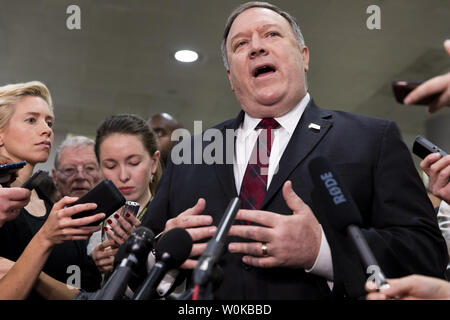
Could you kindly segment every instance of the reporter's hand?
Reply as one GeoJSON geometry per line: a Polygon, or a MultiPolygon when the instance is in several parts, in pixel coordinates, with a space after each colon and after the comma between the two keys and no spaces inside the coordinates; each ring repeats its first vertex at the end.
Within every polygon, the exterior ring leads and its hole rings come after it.
{"type": "Polygon", "coordinates": [[[419,275],[412,275],[397,279],[388,279],[389,288],[378,291],[377,292],[375,283],[371,282],[367,282],[365,288],[368,293],[366,300],[385,300],[389,299],[408,300],[422,300],[429,299],[436,300],[441,299],[450,300],[450,283],[445,280],[419,275]]]}
{"type": "Polygon", "coordinates": [[[432,153],[426,157],[421,161],[420,166],[429,177],[429,188],[432,193],[436,196],[450,204],[450,155],[443,157],[437,153],[432,153]]]}
{"type": "Polygon", "coordinates": [[[80,204],[65,208],[65,206],[70,205],[79,199],[75,197],[67,197],[67,196],[55,203],[46,221],[39,232],[45,240],[49,241],[51,245],[59,244],[68,240],[86,240],[94,232],[100,230],[101,226],[86,226],[89,224],[97,221],[105,217],[105,213],[99,213],[95,215],[77,219],[72,219],[73,215],[78,213],[95,209],[98,206],[94,203],[80,204]]]}
{"type": "Polygon", "coordinates": [[[0,187],[0,227],[2,227],[6,221],[10,221],[16,218],[19,214],[21,209],[27,205],[30,201],[31,191],[27,189],[23,188],[4,188],[0,187]]]}
{"type": "Polygon", "coordinates": [[[118,246],[122,245],[129,237],[131,234],[141,223],[137,218],[127,212],[124,216],[118,214],[114,214],[114,218],[117,220],[114,222],[110,219],[107,220],[109,226],[105,230],[109,239],[113,239],[118,246]]]}
{"type": "Polygon", "coordinates": [[[92,258],[100,272],[104,273],[105,272],[113,270],[114,264],[114,257],[118,250],[118,246],[114,240],[106,240],[95,247],[92,253],[92,258]]]}
{"type": "MultiPolygon", "coordinates": [[[[10,174],[9,179],[7,182],[3,182],[2,185],[4,187],[10,187],[11,183],[12,183],[17,179],[18,175],[18,170],[13,170],[6,174],[10,174]]],[[[14,161],[8,157],[1,155],[0,156],[0,165],[2,164],[6,164],[11,163],[14,161]]]]}
{"type": "MultiPolygon", "coordinates": [[[[434,77],[425,82],[419,86],[407,95],[404,100],[404,104],[412,104],[420,100],[425,97],[441,92],[440,96],[428,106],[428,112],[433,113],[445,106],[450,106],[450,72],[448,73],[434,77]]],[[[450,56],[450,40],[445,40],[444,45],[445,49],[450,56]]]]}

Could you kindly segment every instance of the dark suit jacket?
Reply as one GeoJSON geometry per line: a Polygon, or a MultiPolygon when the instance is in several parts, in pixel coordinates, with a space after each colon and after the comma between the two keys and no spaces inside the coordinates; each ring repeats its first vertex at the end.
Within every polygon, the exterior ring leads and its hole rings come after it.
{"type": "MultiPolygon", "coordinates": [[[[398,277],[414,273],[443,277],[448,258],[444,241],[439,230],[434,212],[407,148],[401,139],[396,123],[337,111],[330,111],[319,108],[311,100],[304,112],[279,163],[279,172],[273,177],[261,209],[282,214],[292,214],[282,197],[282,185],[287,180],[291,180],[295,191],[314,211],[311,198],[312,182],[308,169],[308,163],[317,156],[323,156],[333,164],[356,202],[363,220],[362,231],[387,277],[398,277]],[[308,129],[310,122],[322,126],[319,131],[308,129]]],[[[214,293],[216,299],[316,299],[334,297],[347,297],[354,298],[364,295],[364,282],[368,278],[353,247],[343,235],[334,233],[329,227],[323,225],[332,253],[334,276],[334,288],[331,294],[325,279],[306,272],[302,269],[274,268],[270,269],[254,268],[241,263],[242,254],[225,253],[220,263],[224,276],[222,283],[214,293]]],[[[204,214],[212,215],[215,226],[219,224],[222,215],[232,197],[238,196],[235,185],[232,161],[227,164],[193,164],[194,154],[190,158],[192,164],[175,164],[170,160],[143,223],[157,232],[163,230],[166,221],[193,206],[200,197],[206,198],[206,207],[204,214]]],[[[245,113],[241,112],[237,118],[222,123],[214,127],[222,132],[226,144],[234,145],[234,137],[225,134],[226,129],[238,129],[245,113]]],[[[193,150],[200,137],[194,137],[181,143],[190,144],[193,150]]],[[[211,142],[202,142],[202,151],[211,142]]]]}

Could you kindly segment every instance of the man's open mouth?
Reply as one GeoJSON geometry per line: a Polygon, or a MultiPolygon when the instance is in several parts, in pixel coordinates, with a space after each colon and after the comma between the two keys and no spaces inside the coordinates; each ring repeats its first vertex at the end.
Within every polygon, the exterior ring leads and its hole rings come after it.
{"type": "Polygon", "coordinates": [[[277,70],[272,66],[268,65],[263,65],[265,66],[258,67],[254,70],[253,75],[256,78],[269,74],[273,73],[277,70]]]}

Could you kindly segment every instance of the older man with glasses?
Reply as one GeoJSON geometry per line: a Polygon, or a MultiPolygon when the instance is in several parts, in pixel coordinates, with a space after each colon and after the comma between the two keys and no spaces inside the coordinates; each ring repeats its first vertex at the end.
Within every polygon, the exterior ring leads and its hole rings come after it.
{"type": "Polygon", "coordinates": [[[62,196],[81,197],[96,185],[102,178],[102,174],[99,168],[95,154],[94,149],[95,142],[91,139],[81,136],[76,136],[67,139],[60,145],[55,158],[54,168],[52,172],[53,180],[56,187],[62,196]]]}

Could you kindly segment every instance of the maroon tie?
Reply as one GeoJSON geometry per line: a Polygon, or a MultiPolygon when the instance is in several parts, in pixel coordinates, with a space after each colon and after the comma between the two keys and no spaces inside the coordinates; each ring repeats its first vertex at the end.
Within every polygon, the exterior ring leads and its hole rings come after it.
{"type": "Polygon", "coordinates": [[[252,152],[243,179],[239,197],[241,201],[241,209],[251,209],[256,210],[260,208],[267,190],[267,184],[269,161],[273,139],[273,134],[272,130],[278,128],[280,125],[274,118],[263,118],[255,129],[263,129],[259,135],[252,152]]]}

